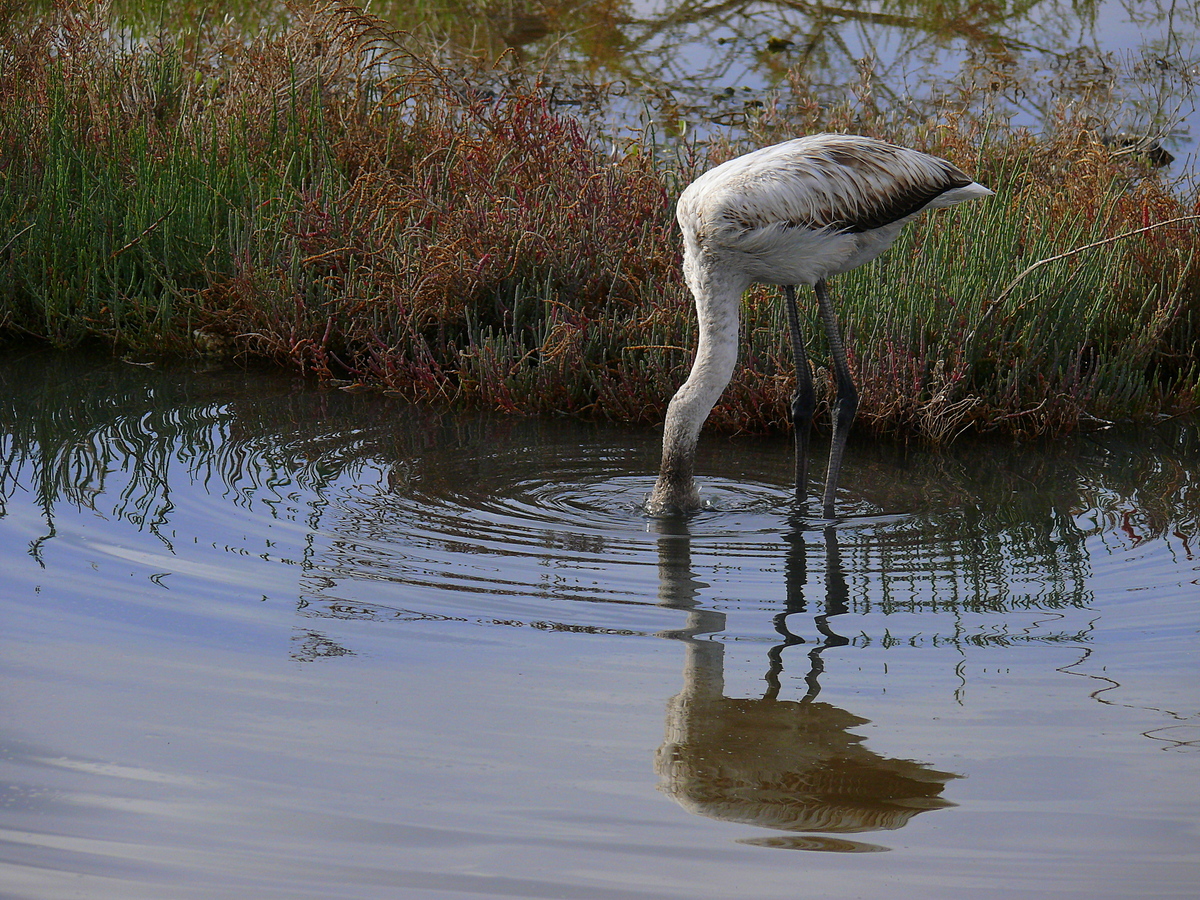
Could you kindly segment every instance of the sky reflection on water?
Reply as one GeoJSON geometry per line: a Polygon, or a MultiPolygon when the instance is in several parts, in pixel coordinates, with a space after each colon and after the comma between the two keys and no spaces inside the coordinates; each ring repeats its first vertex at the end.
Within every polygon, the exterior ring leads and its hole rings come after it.
{"type": "Polygon", "coordinates": [[[637,506],[653,481],[656,434],[569,422],[450,414],[238,371],[150,368],[15,350],[0,366],[0,616],[1,735],[0,878],[5,896],[174,897],[797,897],[838,897],[1143,896],[1191,896],[1198,859],[1194,795],[1200,748],[1197,521],[1200,443],[1195,422],[1132,435],[1099,434],[1036,449],[980,444],[941,454],[854,441],[836,528],[794,514],[788,503],[787,440],[709,440],[700,466],[713,507],[684,523],[648,520],[637,506]]]}
{"type": "MultiPolygon", "coordinates": [[[[404,32],[425,35],[437,46],[482,57],[501,80],[514,69],[538,74],[567,111],[597,112],[619,135],[653,121],[658,136],[741,135],[765,109],[796,102],[830,105],[849,101],[868,113],[874,106],[911,125],[967,105],[988,121],[1052,131],[1064,108],[1115,138],[1118,134],[1156,141],[1177,158],[1168,172],[1195,183],[1200,108],[1196,103],[1200,64],[1200,7],[1167,0],[1047,0],[1014,4],[880,0],[836,4],[783,0],[658,0],[555,2],[440,0],[414,6],[406,0],[375,0],[368,9],[404,32]]],[[[221,27],[208,8],[189,0],[118,0],[113,11],[135,33],[221,27]]],[[[278,26],[288,15],[279,0],[243,0],[223,6],[227,15],[249,33],[278,26]]]]}

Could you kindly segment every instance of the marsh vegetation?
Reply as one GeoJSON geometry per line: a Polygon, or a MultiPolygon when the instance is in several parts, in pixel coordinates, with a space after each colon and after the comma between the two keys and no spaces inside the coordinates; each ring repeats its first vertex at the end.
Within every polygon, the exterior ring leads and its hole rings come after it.
{"type": "MultiPolygon", "coordinates": [[[[232,19],[137,38],[120,28],[108,7],[56,4],[35,14],[12,2],[0,9],[0,331],[62,345],[99,341],[135,355],[212,353],[273,359],[351,385],[379,388],[412,399],[653,423],[690,364],[695,332],[690,302],[680,277],[672,198],[699,171],[749,147],[825,129],[887,138],[948,158],[997,192],[987,203],[927,216],[878,262],[841,278],[834,287],[862,391],[860,422],[875,432],[945,441],[963,432],[1060,433],[1091,423],[1172,415],[1200,403],[1200,208],[1194,196],[1164,175],[1146,145],[1121,143],[1096,107],[1061,100],[1038,131],[1018,126],[997,104],[1019,74],[983,60],[921,108],[886,102],[869,67],[839,99],[809,79],[802,64],[784,68],[770,91],[738,107],[737,130],[672,129],[661,103],[639,130],[614,129],[602,112],[615,83],[557,79],[549,69],[451,51],[343,2],[293,7],[278,23],[249,32],[232,19]]],[[[792,377],[783,306],[773,291],[756,288],[745,298],[743,364],[711,420],[725,431],[769,431],[785,427],[792,377]]]]}

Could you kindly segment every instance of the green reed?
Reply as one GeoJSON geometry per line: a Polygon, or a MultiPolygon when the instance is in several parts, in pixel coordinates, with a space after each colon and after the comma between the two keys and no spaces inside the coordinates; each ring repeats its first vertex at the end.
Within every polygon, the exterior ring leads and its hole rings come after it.
{"type": "MultiPolygon", "coordinates": [[[[588,122],[564,114],[538,82],[522,83],[414,47],[353,6],[332,4],[300,14],[291,28],[251,40],[238,35],[123,47],[110,43],[105,19],[63,7],[41,28],[6,30],[0,43],[0,330],[69,345],[98,338],[121,350],[256,355],[411,398],[651,423],[687,373],[695,340],[694,314],[681,278],[672,200],[691,176],[741,148],[661,144],[653,135],[604,152],[588,122]]],[[[762,140],[817,130],[855,130],[908,143],[952,159],[993,188],[998,196],[934,214],[908,228],[888,255],[833,282],[862,392],[861,423],[870,430],[946,441],[965,431],[1059,433],[1099,419],[1142,418],[1198,405],[1199,231],[1194,220],[1156,226],[1196,212],[1151,172],[1107,152],[1091,129],[1066,120],[1039,137],[952,115],[914,128],[845,110],[802,103],[764,113],[762,140]]],[[[755,287],[745,298],[742,365],[710,421],[716,429],[760,431],[785,427],[793,378],[786,324],[777,291],[755,287]]],[[[803,309],[819,383],[829,392],[822,338],[811,300],[803,309]]]]}

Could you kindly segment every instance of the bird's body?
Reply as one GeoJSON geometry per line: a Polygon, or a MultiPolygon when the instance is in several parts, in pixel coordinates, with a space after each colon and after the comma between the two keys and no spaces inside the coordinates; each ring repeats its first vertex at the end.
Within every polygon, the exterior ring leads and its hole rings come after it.
{"type": "Polygon", "coordinates": [[[691,472],[700,428],[729,380],[736,362],[741,296],[753,282],[785,286],[797,370],[797,391],[792,403],[797,449],[797,497],[803,498],[807,473],[808,431],[815,405],[809,367],[798,329],[793,286],[813,285],[832,353],[839,394],[834,409],[834,436],[824,500],[824,515],[831,516],[841,456],[857,402],[834,313],[825,288],[826,279],[866,263],[889,248],[904,225],[924,211],[992,194],[945,160],[873,139],[848,135],[820,134],[785,142],[737,157],[704,173],[681,193],[676,214],[684,237],[684,277],[695,298],[700,336],[692,372],[671,401],[665,423],[662,468],[646,507],[651,514],[685,512],[701,505],[691,472]]]}

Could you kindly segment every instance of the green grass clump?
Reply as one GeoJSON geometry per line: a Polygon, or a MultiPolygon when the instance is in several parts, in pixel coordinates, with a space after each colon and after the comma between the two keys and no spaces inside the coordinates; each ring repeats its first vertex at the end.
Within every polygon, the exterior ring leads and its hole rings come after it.
{"type": "MultiPolygon", "coordinates": [[[[16,3],[0,8],[0,329],[68,345],[99,338],[125,350],[256,355],[418,399],[655,423],[690,366],[695,329],[690,299],[681,281],[672,199],[697,172],[741,149],[721,144],[663,147],[650,139],[604,148],[592,124],[562,112],[539,83],[419,49],[352,5],[335,3],[296,10],[287,28],[252,38],[224,28],[122,47],[104,13],[60,5],[51,16],[25,22],[16,3]]],[[[1064,432],[1092,419],[1143,418],[1198,405],[1199,213],[1149,170],[1107,151],[1093,128],[1065,118],[1039,137],[949,112],[939,121],[896,124],[866,109],[818,107],[795,85],[790,101],[762,111],[754,144],[825,129],[874,134],[948,157],[996,191],[996,197],[933,214],[911,227],[884,258],[833,282],[862,392],[861,422],[873,431],[945,441],[969,429],[1031,435],[1064,432]]],[[[712,418],[715,427],[753,432],[785,427],[793,378],[783,308],[775,292],[756,287],[745,298],[743,364],[712,418]]],[[[804,310],[816,360],[824,354],[812,304],[804,310]]]]}

